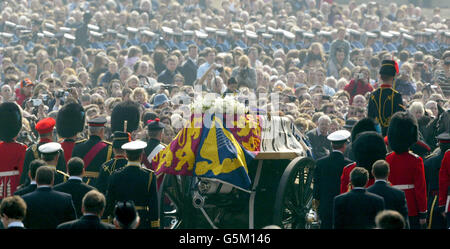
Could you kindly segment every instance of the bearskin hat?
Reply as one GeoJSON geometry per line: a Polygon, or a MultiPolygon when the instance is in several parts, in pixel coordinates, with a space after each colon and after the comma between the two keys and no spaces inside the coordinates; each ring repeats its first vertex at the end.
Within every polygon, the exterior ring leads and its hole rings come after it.
{"type": "Polygon", "coordinates": [[[351,133],[351,141],[355,141],[355,140],[360,133],[367,131],[376,131],[376,124],[373,119],[369,118],[364,118],[360,120],[353,126],[351,133]]]}
{"type": "Polygon", "coordinates": [[[374,162],[381,159],[385,159],[387,152],[383,137],[379,133],[372,131],[367,131],[359,134],[354,142],[352,142],[352,150],[354,154],[357,167],[362,167],[366,169],[371,173],[372,166],[374,162]]]}
{"type": "Polygon", "coordinates": [[[16,137],[20,131],[22,127],[22,115],[21,110],[17,104],[13,102],[6,102],[1,104],[0,105],[0,140],[7,142],[13,141],[14,137],[16,137]]]}
{"type": "Polygon", "coordinates": [[[391,118],[388,129],[387,133],[389,145],[392,150],[397,153],[403,153],[408,151],[410,147],[418,141],[418,127],[416,118],[411,114],[407,112],[396,112],[391,118]]]}
{"type": "Polygon", "coordinates": [[[70,103],[63,106],[58,112],[56,120],[56,127],[58,135],[63,138],[67,138],[72,137],[83,131],[85,125],[85,121],[86,117],[84,108],[80,104],[76,103],[70,103]]]}
{"type": "Polygon", "coordinates": [[[111,116],[111,132],[120,131],[124,132],[124,121],[127,120],[127,132],[132,132],[138,129],[140,121],[140,116],[139,105],[132,101],[123,101],[116,105],[113,110],[111,116]]]}

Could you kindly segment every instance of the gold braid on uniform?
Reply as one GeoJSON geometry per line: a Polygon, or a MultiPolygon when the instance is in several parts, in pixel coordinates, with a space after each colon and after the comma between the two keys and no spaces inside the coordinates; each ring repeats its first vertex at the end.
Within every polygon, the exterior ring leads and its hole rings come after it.
{"type": "Polygon", "coordinates": [[[387,100],[391,99],[391,113],[393,113],[394,107],[393,109],[394,103],[394,96],[395,92],[394,89],[395,85],[395,81],[394,79],[393,89],[392,87],[392,92],[391,96],[387,98],[383,104],[383,111],[381,111],[381,99],[382,95],[383,87],[380,87],[379,99],[378,104],[375,100],[375,99],[374,95],[371,95],[371,97],[375,104],[378,111],[378,118],[377,118],[380,124],[384,127],[388,127],[390,118],[388,119],[387,120],[384,116],[385,107],[386,103],[387,100]]]}

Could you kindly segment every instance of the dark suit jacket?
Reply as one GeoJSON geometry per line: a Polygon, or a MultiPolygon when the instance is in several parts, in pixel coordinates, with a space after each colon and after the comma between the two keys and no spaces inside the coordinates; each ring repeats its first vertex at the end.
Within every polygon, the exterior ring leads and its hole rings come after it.
{"type": "Polygon", "coordinates": [[[405,218],[405,222],[409,221],[408,220],[408,211],[407,207],[406,198],[404,192],[388,185],[385,181],[377,181],[371,186],[366,190],[369,192],[378,195],[384,198],[385,206],[385,210],[393,210],[397,211],[405,218]]]}
{"type": "Polygon", "coordinates": [[[375,218],[378,213],[384,209],[384,202],[383,198],[377,195],[370,193],[365,189],[354,189],[349,192],[339,195],[334,198],[333,217],[333,229],[371,229],[375,227],[375,218]]]}
{"type": "Polygon", "coordinates": [[[318,134],[317,128],[314,129],[306,133],[306,135],[308,138],[312,148],[313,158],[316,159],[316,160],[328,155],[332,150],[331,143],[327,138],[327,136],[319,135],[318,134]]]}
{"type": "Polygon", "coordinates": [[[186,85],[193,85],[193,82],[196,80],[197,76],[198,65],[193,62],[190,58],[187,58],[187,59],[183,64],[180,69],[181,72],[184,77],[185,82],[183,83],[186,85]]]}
{"type": "Polygon", "coordinates": [[[38,188],[33,192],[22,196],[27,205],[27,213],[23,223],[28,229],[55,229],[59,224],[76,219],[76,212],[72,201],[72,197],[68,194],[56,191],[49,187],[41,187],[43,188],[38,188]]]}
{"type": "Polygon", "coordinates": [[[30,193],[36,190],[37,186],[37,184],[30,184],[27,186],[23,187],[15,192],[14,195],[22,196],[26,194],[30,193]]]}
{"type": "Polygon", "coordinates": [[[90,191],[95,189],[95,188],[86,184],[79,180],[73,179],[71,179],[67,181],[67,182],[59,184],[54,187],[54,190],[57,191],[63,192],[71,195],[72,196],[72,200],[74,204],[77,215],[77,217],[81,217],[82,215],[81,208],[82,204],[82,200],[86,193],[90,191]]]}
{"type": "Polygon", "coordinates": [[[83,216],[79,219],[67,222],[64,223],[57,226],[57,229],[95,229],[93,230],[102,229],[114,229],[116,228],[112,225],[107,223],[101,222],[100,218],[98,216],[90,215],[87,215],[83,216]]]}
{"type": "Polygon", "coordinates": [[[352,163],[352,161],[347,158],[341,153],[337,151],[333,151],[329,156],[324,157],[316,162],[316,167],[314,171],[314,185],[313,194],[313,198],[320,201],[319,210],[318,209],[321,222],[323,228],[332,229],[332,216],[333,200],[335,196],[339,195],[340,191],[340,178],[344,167],[352,163]]]}

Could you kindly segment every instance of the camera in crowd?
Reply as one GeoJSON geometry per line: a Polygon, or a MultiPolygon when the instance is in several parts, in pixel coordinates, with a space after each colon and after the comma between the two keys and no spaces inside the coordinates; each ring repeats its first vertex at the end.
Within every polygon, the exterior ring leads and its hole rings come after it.
{"type": "Polygon", "coordinates": [[[66,90],[62,89],[60,89],[56,91],[55,96],[55,97],[59,99],[63,99],[68,96],[71,90],[71,89],[66,90]]]}

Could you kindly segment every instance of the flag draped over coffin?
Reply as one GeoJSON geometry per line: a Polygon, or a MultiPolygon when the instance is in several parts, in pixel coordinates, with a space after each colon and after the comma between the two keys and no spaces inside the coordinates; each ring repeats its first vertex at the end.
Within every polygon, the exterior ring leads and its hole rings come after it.
{"type": "Polygon", "coordinates": [[[198,115],[191,118],[191,126],[181,130],[172,142],[153,159],[152,163],[158,175],[162,173],[177,175],[183,175],[196,176],[210,178],[230,184],[242,189],[249,190],[251,182],[248,173],[248,165],[257,153],[259,151],[261,138],[261,125],[259,116],[246,115],[236,116],[227,122],[233,122],[232,128],[227,128],[228,126],[222,115],[202,116],[198,115]],[[205,126],[204,118],[211,118],[210,125],[205,126]]]}

